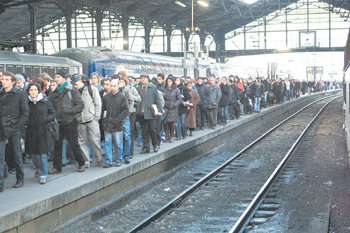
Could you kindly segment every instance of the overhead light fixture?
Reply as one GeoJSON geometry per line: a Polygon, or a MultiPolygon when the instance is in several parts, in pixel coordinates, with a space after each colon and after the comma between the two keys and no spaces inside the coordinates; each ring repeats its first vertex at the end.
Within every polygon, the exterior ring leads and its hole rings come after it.
{"type": "Polygon", "coordinates": [[[186,7],[186,5],[180,1],[176,0],[175,3],[176,4],[184,8],[186,7]]]}
{"type": "Polygon", "coordinates": [[[259,0],[241,0],[242,2],[249,5],[254,3],[258,1],[259,0]]]}
{"type": "Polygon", "coordinates": [[[197,3],[202,6],[204,7],[208,7],[209,5],[209,3],[203,0],[198,0],[197,3]]]}

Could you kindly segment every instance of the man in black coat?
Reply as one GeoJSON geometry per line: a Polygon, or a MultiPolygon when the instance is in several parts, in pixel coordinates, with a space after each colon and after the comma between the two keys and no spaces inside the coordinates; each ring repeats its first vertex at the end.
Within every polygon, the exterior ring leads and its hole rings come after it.
{"type": "Polygon", "coordinates": [[[158,152],[159,148],[157,138],[156,127],[157,129],[157,115],[162,115],[163,111],[160,98],[157,87],[149,83],[149,79],[148,75],[141,75],[140,79],[140,85],[136,88],[141,98],[141,102],[137,105],[136,115],[137,121],[139,121],[141,125],[143,144],[142,153],[150,153],[150,139],[151,137],[154,152],[158,152]],[[157,112],[152,113],[152,109],[157,112]]]}
{"type": "Polygon", "coordinates": [[[4,191],[3,190],[3,183],[5,148],[6,144],[8,143],[12,145],[13,159],[15,165],[16,171],[16,177],[17,181],[13,188],[18,188],[23,186],[23,177],[24,179],[23,166],[22,155],[20,149],[20,131],[24,126],[28,118],[29,113],[28,104],[25,93],[21,91],[15,87],[16,82],[16,78],[14,74],[6,72],[2,75],[2,85],[3,87],[0,92],[0,161],[0,192],[4,191]]]}
{"type": "Polygon", "coordinates": [[[59,130],[59,139],[56,141],[55,146],[54,165],[53,169],[49,171],[49,174],[61,173],[62,167],[62,144],[64,136],[66,137],[72,149],[75,158],[79,165],[78,168],[78,172],[85,172],[85,161],[83,152],[80,147],[78,141],[78,123],[76,117],[76,115],[82,112],[84,108],[84,103],[78,90],[69,83],[66,80],[68,76],[63,70],[59,70],[55,75],[55,80],[58,85],[50,97],[50,99],[55,109],[56,113],[56,117],[60,125],[59,130]]]}

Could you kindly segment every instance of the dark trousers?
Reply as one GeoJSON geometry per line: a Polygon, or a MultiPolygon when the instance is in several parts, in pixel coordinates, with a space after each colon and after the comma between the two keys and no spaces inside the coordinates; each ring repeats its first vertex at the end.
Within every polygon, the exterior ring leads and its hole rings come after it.
{"type": "Polygon", "coordinates": [[[157,120],[155,119],[151,119],[147,120],[143,118],[145,117],[141,115],[137,115],[137,119],[140,123],[141,125],[143,144],[143,149],[145,149],[149,150],[150,148],[150,139],[151,139],[153,147],[155,147],[158,145],[157,140],[157,132],[156,134],[157,120]]]}
{"type": "Polygon", "coordinates": [[[157,119],[157,127],[156,131],[157,137],[157,145],[160,146],[162,138],[161,135],[162,137],[162,130],[164,126],[163,125],[163,115],[159,116],[158,114],[157,119]]]}
{"type": "MultiPolygon", "coordinates": [[[[20,138],[21,140],[20,132],[18,131],[8,137],[7,141],[8,145],[10,148],[12,153],[9,155],[10,159],[13,163],[13,165],[16,170],[16,177],[17,181],[23,181],[24,176],[23,167],[23,162],[21,150],[20,148],[21,146],[20,138]]],[[[6,144],[6,140],[5,140],[1,142],[0,155],[1,164],[2,168],[2,173],[1,175],[3,176],[4,163],[5,153],[6,144]]],[[[3,178],[2,181],[3,183],[3,178]]],[[[2,186],[1,184],[0,187],[2,186]]]]}
{"type": "Polygon", "coordinates": [[[173,138],[174,137],[175,129],[175,122],[164,122],[164,127],[166,135],[166,140],[169,140],[173,138]]]}
{"type": "Polygon", "coordinates": [[[204,127],[204,125],[206,118],[206,112],[203,106],[199,105],[197,105],[196,108],[196,123],[197,127],[202,128],[204,127]]]}
{"type": "Polygon", "coordinates": [[[53,164],[54,168],[61,172],[62,168],[62,146],[63,138],[65,137],[69,143],[73,152],[75,158],[79,165],[79,166],[83,166],[85,163],[84,155],[79,145],[78,140],[78,133],[77,126],[78,124],[76,120],[75,120],[70,123],[66,124],[60,124],[59,131],[59,138],[55,143],[55,151],[54,160],[53,164]]]}
{"type": "Polygon", "coordinates": [[[131,142],[130,155],[131,156],[135,155],[134,154],[134,143],[136,136],[137,138],[136,126],[135,128],[136,116],[136,112],[134,112],[129,115],[130,123],[131,142]]]}
{"type": "Polygon", "coordinates": [[[208,122],[209,126],[216,126],[217,122],[217,117],[218,111],[217,113],[217,108],[213,108],[215,109],[208,109],[207,112],[208,112],[207,117],[208,122]]]}

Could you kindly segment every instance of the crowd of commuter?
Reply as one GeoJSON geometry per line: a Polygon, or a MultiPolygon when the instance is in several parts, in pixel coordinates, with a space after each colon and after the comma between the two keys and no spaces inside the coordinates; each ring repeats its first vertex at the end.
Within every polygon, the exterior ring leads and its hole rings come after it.
{"type": "Polygon", "coordinates": [[[228,77],[218,77],[212,76],[195,80],[189,77],[175,77],[171,74],[167,75],[159,74],[151,79],[147,74],[136,77],[128,76],[127,70],[120,65],[115,75],[101,79],[97,73],[93,73],[89,76],[74,74],[70,75],[59,69],[53,78],[45,73],[28,81],[25,73],[15,75],[8,72],[0,72],[1,89],[0,94],[0,192],[3,192],[5,178],[9,172],[15,172],[17,181],[13,187],[18,188],[23,187],[23,159],[31,157],[35,170],[35,176],[40,184],[46,184],[48,174],[61,173],[64,166],[70,163],[78,163],[77,172],[83,172],[94,163],[100,167],[107,168],[130,163],[134,155],[135,145],[142,147],[140,154],[158,152],[162,143],[167,143],[193,136],[195,132],[206,128],[215,129],[218,124],[226,125],[229,120],[238,119],[241,115],[260,112],[262,108],[286,101],[306,94],[340,87],[338,82],[309,82],[290,79],[255,77],[244,79],[232,75],[228,77]],[[48,163],[53,160],[52,169],[48,169],[48,163]]]}

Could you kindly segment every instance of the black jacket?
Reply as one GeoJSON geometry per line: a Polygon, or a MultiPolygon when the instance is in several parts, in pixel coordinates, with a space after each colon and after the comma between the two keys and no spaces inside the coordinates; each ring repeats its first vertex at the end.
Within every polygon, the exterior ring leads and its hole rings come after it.
{"type": "Polygon", "coordinates": [[[29,117],[26,126],[27,126],[25,132],[26,137],[25,149],[26,153],[31,154],[45,154],[54,150],[54,145],[51,133],[48,126],[48,122],[54,121],[55,117],[55,111],[51,103],[47,98],[44,98],[35,103],[28,99],[29,113],[29,117]]]}
{"type": "Polygon", "coordinates": [[[127,98],[120,92],[118,92],[114,95],[110,92],[104,96],[102,100],[102,122],[103,128],[105,131],[112,132],[119,132],[123,130],[123,120],[129,115],[128,104],[127,98]]]}
{"type": "Polygon", "coordinates": [[[228,84],[222,85],[224,84],[220,84],[221,96],[219,103],[219,106],[226,106],[230,104],[230,102],[232,102],[231,90],[229,85],[228,84]]]}
{"type": "Polygon", "coordinates": [[[78,90],[71,85],[72,84],[67,84],[62,94],[61,94],[57,91],[57,87],[50,97],[50,100],[56,112],[56,117],[59,123],[62,124],[68,124],[72,122],[72,121],[76,119],[76,114],[80,113],[83,111],[84,107],[84,103],[78,90]]]}
{"type": "Polygon", "coordinates": [[[196,84],[196,86],[197,92],[200,98],[200,100],[198,104],[200,106],[207,107],[208,103],[207,102],[206,96],[206,92],[208,88],[204,83],[202,85],[196,84]]]}
{"type": "Polygon", "coordinates": [[[240,101],[240,94],[238,88],[239,87],[235,84],[233,83],[230,85],[232,94],[231,93],[232,97],[232,103],[236,103],[239,99],[240,101]]]}
{"type": "Polygon", "coordinates": [[[15,87],[13,87],[10,92],[5,92],[3,88],[0,91],[0,103],[1,119],[2,127],[0,127],[1,132],[1,136],[7,138],[12,135],[19,130],[24,128],[26,121],[27,121],[29,112],[26,94],[22,91],[15,87]]]}

